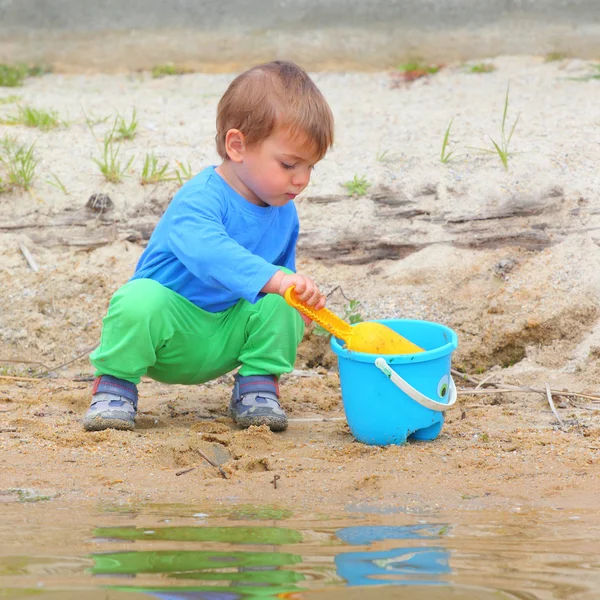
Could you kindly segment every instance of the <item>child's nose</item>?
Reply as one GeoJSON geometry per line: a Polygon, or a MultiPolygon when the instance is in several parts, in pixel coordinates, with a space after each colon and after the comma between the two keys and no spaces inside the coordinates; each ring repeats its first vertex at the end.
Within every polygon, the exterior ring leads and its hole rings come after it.
{"type": "Polygon", "coordinates": [[[310,178],[310,170],[306,170],[302,170],[295,173],[292,178],[292,184],[295,186],[305,187],[308,185],[310,178]]]}

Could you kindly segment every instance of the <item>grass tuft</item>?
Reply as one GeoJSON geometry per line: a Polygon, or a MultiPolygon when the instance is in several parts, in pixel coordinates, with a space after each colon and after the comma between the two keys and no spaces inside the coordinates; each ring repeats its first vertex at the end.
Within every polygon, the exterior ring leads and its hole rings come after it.
{"type": "Polygon", "coordinates": [[[358,177],[358,175],[354,175],[353,179],[342,184],[343,187],[347,188],[348,192],[350,196],[364,196],[371,185],[368,181],[365,176],[358,177]]]}
{"type": "Polygon", "coordinates": [[[17,87],[21,86],[27,74],[26,70],[21,66],[13,66],[4,64],[0,64],[0,87],[17,87]]]}
{"type": "Polygon", "coordinates": [[[386,149],[386,150],[382,151],[378,151],[376,155],[376,161],[381,163],[389,161],[391,158],[390,151],[386,149]]]}
{"type": "Polygon", "coordinates": [[[424,75],[437,73],[441,69],[441,65],[434,64],[430,64],[419,60],[413,60],[399,66],[398,70],[403,73],[421,73],[424,75]]]}
{"type": "Polygon", "coordinates": [[[491,63],[476,63],[478,64],[468,65],[468,72],[473,74],[477,74],[490,73],[495,71],[497,67],[491,63]]]}
{"type": "Polygon", "coordinates": [[[92,115],[88,115],[82,107],[82,112],[83,112],[86,123],[91,132],[94,126],[108,122],[111,117],[108,115],[104,117],[96,117],[92,115]]]}
{"type": "Polygon", "coordinates": [[[51,176],[53,180],[46,180],[46,183],[62,191],[65,195],[69,195],[69,193],[66,187],[65,186],[58,177],[54,173],[50,172],[50,176],[51,176]]]}
{"type": "Polygon", "coordinates": [[[451,158],[454,153],[447,151],[449,142],[449,137],[452,125],[454,119],[451,119],[445,133],[442,146],[440,159],[442,163],[447,164],[451,158]]]}
{"type": "Polygon", "coordinates": [[[181,161],[176,161],[178,166],[175,170],[175,177],[181,187],[184,183],[192,178],[192,170],[191,166],[189,162],[184,165],[181,161]]]}
{"type": "Polygon", "coordinates": [[[592,64],[589,69],[591,69],[589,73],[580,77],[572,77],[568,79],[576,81],[585,81],[596,80],[600,79],[600,64],[592,64]]]}
{"type": "Polygon", "coordinates": [[[116,121],[116,132],[115,141],[132,140],[136,137],[137,131],[138,121],[136,117],[136,109],[134,108],[132,112],[131,122],[126,122],[124,118],[120,115],[117,116],[116,121]]]}
{"type": "Polygon", "coordinates": [[[51,68],[37,65],[30,66],[19,64],[21,65],[14,65],[0,64],[0,87],[18,87],[22,85],[25,78],[28,77],[36,77],[51,72],[51,68]]]}
{"type": "Polygon", "coordinates": [[[172,63],[163,63],[165,64],[160,64],[153,67],[151,73],[153,78],[159,78],[167,76],[172,76],[186,74],[191,72],[191,70],[180,66],[177,66],[172,63]]]}
{"type": "Polygon", "coordinates": [[[27,106],[19,106],[17,115],[10,116],[0,122],[3,124],[10,125],[21,125],[38,128],[44,131],[48,131],[57,127],[61,124],[57,111],[46,111],[42,109],[37,109],[27,106]]]}
{"type": "Polygon", "coordinates": [[[26,191],[30,189],[36,176],[35,171],[38,161],[33,154],[34,143],[28,148],[24,145],[19,146],[15,138],[5,136],[0,143],[0,162],[3,166],[8,179],[4,185],[4,190],[16,187],[26,191]]]}
{"type": "Polygon", "coordinates": [[[4,98],[0,98],[0,105],[11,104],[19,102],[21,99],[21,97],[16,95],[10,95],[4,98]]]}
{"type": "Polygon", "coordinates": [[[509,151],[509,145],[520,117],[520,113],[516,118],[510,130],[507,135],[506,124],[509,102],[509,85],[508,83],[506,93],[501,128],[501,138],[499,144],[490,137],[490,139],[494,147],[494,150],[490,150],[481,148],[475,148],[473,149],[492,154],[497,153],[505,169],[508,170],[508,158],[512,155],[509,151]]]}
{"type": "Polygon", "coordinates": [[[161,182],[176,180],[176,175],[168,173],[169,164],[169,160],[160,166],[158,159],[154,153],[153,153],[146,154],[140,180],[142,185],[157,184],[161,182]]]}
{"type": "Polygon", "coordinates": [[[566,53],[562,52],[550,52],[544,57],[544,61],[547,62],[556,62],[564,60],[569,57],[566,53]]]}
{"type": "Polygon", "coordinates": [[[418,60],[413,60],[399,66],[396,73],[393,74],[393,80],[392,87],[399,87],[400,83],[409,84],[421,78],[430,76],[437,73],[443,66],[438,64],[431,64],[418,60]]]}
{"type": "Polygon", "coordinates": [[[113,183],[120,183],[133,162],[134,157],[131,157],[127,163],[123,164],[119,157],[121,146],[115,139],[115,134],[117,127],[117,121],[116,119],[111,130],[105,134],[101,145],[96,141],[101,154],[100,158],[94,158],[92,159],[98,166],[102,174],[107,181],[113,183]]]}

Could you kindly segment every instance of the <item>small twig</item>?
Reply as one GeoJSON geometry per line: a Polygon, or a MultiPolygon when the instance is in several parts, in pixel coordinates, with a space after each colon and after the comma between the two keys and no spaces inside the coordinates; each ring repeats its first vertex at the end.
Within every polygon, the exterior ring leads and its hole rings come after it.
{"type": "Polygon", "coordinates": [[[24,377],[12,376],[0,375],[0,379],[6,380],[19,381],[35,381],[39,382],[43,380],[38,377],[24,377]]]}
{"type": "MultiPolygon", "coordinates": [[[[472,390],[467,388],[457,390],[462,395],[500,392],[504,393],[509,392],[527,392],[538,393],[545,395],[546,391],[541,389],[524,386],[517,386],[509,384],[503,384],[493,383],[488,385],[496,387],[491,388],[481,389],[484,384],[488,382],[491,376],[481,381],[478,379],[451,368],[452,374],[468,382],[476,384],[476,388],[472,390]]],[[[600,396],[560,390],[550,390],[553,395],[564,397],[574,397],[588,399],[595,403],[600,401],[600,396]]]]}
{"type": "Polygon", "coordinates": [[[192,467],[190,468],[176,472],[176,476],[180,476],[190,472],[196,469],[198,467],[192,467]]]}
{"type": "Polygon", "coordinates": [[[40,270],[36,262],[31,253],[25,244],[21,242],[19,243],[19,247],[22,253],[28,264],[33,271],[37,273],[40,270]]]}
{"type": "Polygon", "coordinates": [[[7,427],[5,428],[0,428],[0,433],[15,432],[17,432],[17,428],[15,427],[7,427]]]}
{"type": "MultiPolygon", "coordinates": [[[[545,390],[523,386],[509,386],[501,388],[491,388],[479,389],[461,388],[457,389],[458,394],[463,395],[480,395],[502,393],[536,393],[544,395],[546,394],[545,390]]],[[[600,400],[599,396],[595,396],[574,392],[551,389],[551,394],[562,397],[574,397],[594,400],[600,400]]]]}
{"type": "Polygon", "coordinates": [[[317,418],[289,418],[288,421],[291,422],[323,422],[340,421],[344,421],[347,419],[344,417],[337,417],[325,418],[319,417],[317,418]]]}
{"type": "Polygon", "coordinates": [[[456,370],[455,369],[451,369],[451,373],[456,376],[461,378],[462,379],[471,383],[478,384],[479,380],[469,375],[456,370]]]}
{"type": "Polygon", "coordinates": [[[561,426],[565,425],[564,424],[557,411],[552,398],[552,394],[549,386],[548,383],[545,383],[546,395],[548,402],[553,413],[556,418],[561,426]]]}
{"type": "Polygon", "coordinates": [[[40,374],[39,375],[39,379],[47,375],[52,372],[59,370],[75,362],[81,358],[87,355],[91,352],[96,348],[97,348],[99,344],[95,344],[94,346],[87,349],[81,353],[71,360],[55,367],[48,369],[40,374]]]}
{"type": "MultiPolygon", "coordinates": [[[[222,468],[222,467],[213,461],[205,454],[199,449],[194,449],[202,458],[212,466],[218,470],[222,477],[226,479],[228,478],[226,472],[222,468]]],[[[179,476],[189,472],[199,467],[194,467],[183,470],[176,472],[176,476],[179,476]]]]}
{"type": "Polygon", "coordinates": [[[335,287],[325,296],[329,300],[335,292],[339,290],[340,293],[346,301],[350,302],[351,301],[345,294],[341,286],[339,285],[335,287]]]}
{"type": "Polygon", "coordinates": [[[479,389],[480,388],[486,383],[492,379],[496,376],[496,373],[492,373],[487,377],[482,380],[476,385],[475,389],[479,389]]]}
{"type": "Polygon", "coordinates": [[[48,369],[47,365],[41,362],[37,361],[18,359],[4,359],[0,358],[0,363],[4,363],[25,364],[30,364],[39,365],[44,368],[48,369]]]}
{"type": "Polygon", "coordinates": [[[280,478],[280,476],[278,475],[274,475],[273,480],[269,483],[272,483],[274,487],[274,489],[277,489],[277,482],[280,478]]]}
{"type": "MultiPolygon", "coordinates": [[[[460,395],[482,395],[504,393],[531,392],[535,391],[528,388],[526,389],[502,388],[484,388],[486,389],[457,388],[457,393],[460,395]]],[[[542,393],[540,390],[537,394],[538,393],[542,393]]]]}

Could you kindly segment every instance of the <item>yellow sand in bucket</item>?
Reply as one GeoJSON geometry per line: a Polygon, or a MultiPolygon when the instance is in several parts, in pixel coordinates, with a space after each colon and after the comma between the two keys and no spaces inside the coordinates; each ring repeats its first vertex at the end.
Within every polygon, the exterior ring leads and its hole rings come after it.
{"type": "Polygon", "coordinates": [[[336,338],[344,341],[348,350],[371,354],[411,354],[423,352],[422,348],[414,344],[383,324],[374,322],[363,322],[351,325],[326,308],[317,310],[300,302],[293,290],[293,286],[286,290],[285,299],[290,305],[306,315],[321,326],[336,338]]]}

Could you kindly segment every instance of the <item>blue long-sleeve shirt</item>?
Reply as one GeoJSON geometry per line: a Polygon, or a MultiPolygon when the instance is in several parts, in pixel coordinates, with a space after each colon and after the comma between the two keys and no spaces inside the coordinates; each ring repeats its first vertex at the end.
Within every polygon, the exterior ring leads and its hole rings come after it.
{"type": "Polygon", "coordinates": [[[222,311],[232,306],[242,298],[253,304],[264,295],[260,291],[281,265],[295,272],[295,250],[299,229],[297,212],[293,201],[281,207],[260,207],[249,202],[228,185],[212,166],[202,171],[179,190],[158,223],[138,263],[132,279],[148,278],[154,280],[183,296],[201,308],[210,312],[222,311]]]}

